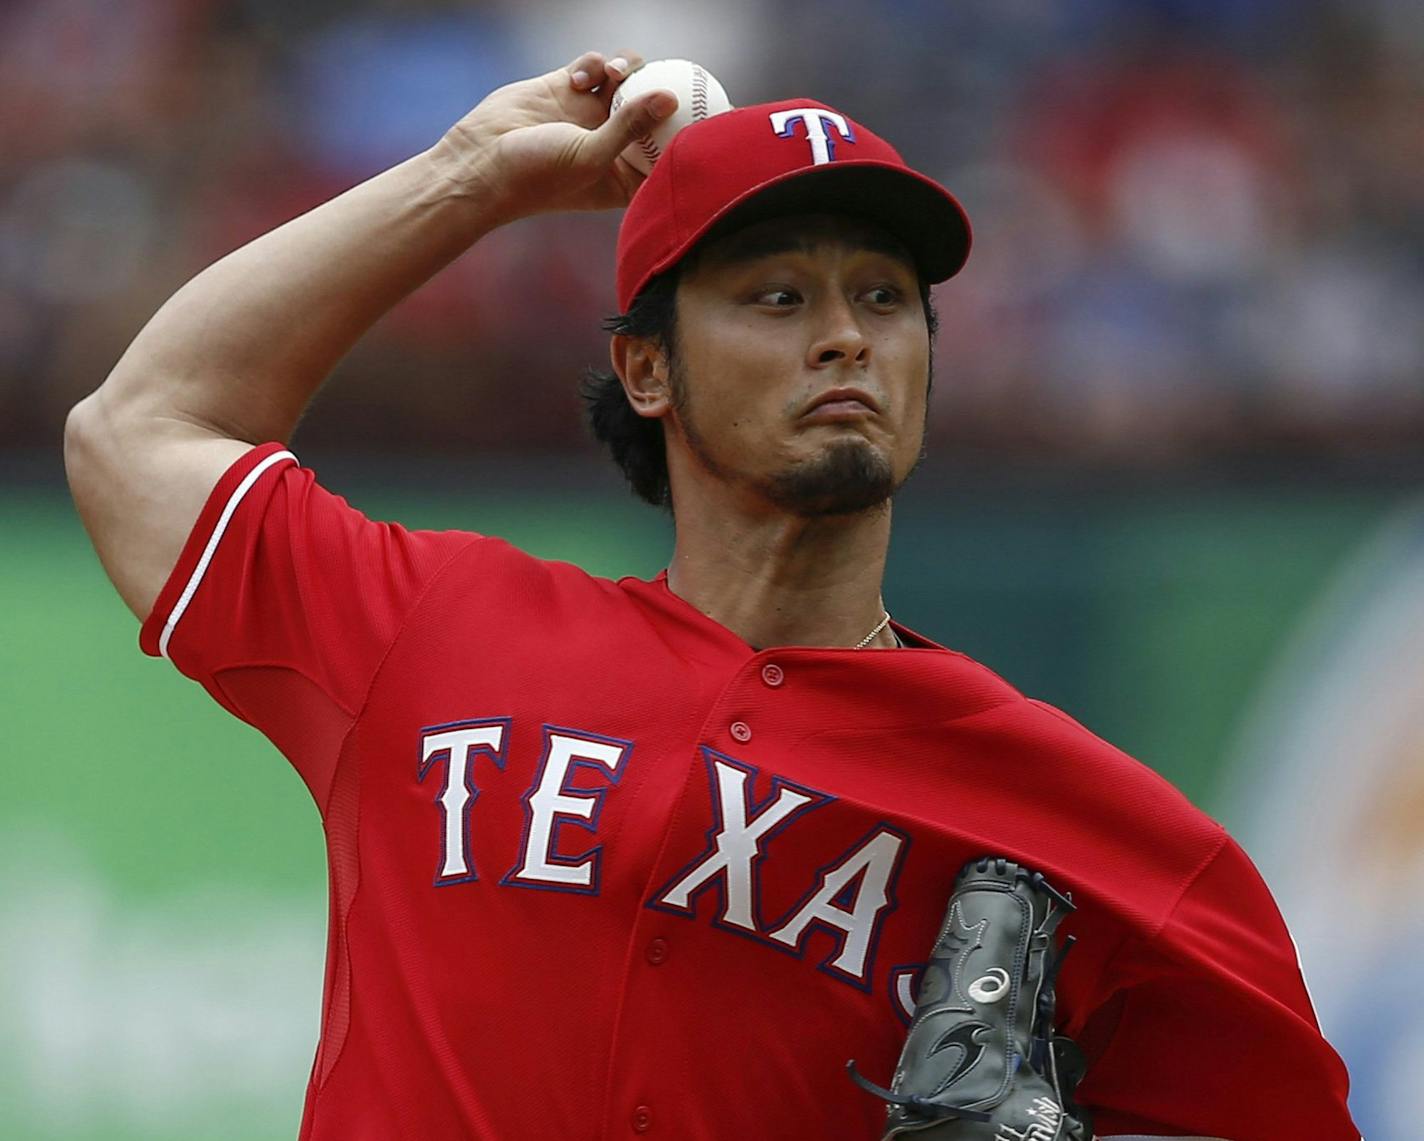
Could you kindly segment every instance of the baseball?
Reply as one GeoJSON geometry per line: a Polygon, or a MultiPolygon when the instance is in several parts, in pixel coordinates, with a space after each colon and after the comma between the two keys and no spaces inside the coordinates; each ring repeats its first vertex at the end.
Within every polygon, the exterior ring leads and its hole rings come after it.
{"type": "Polygon", "coordinates": [[[640,172],[647,174],[678,131],[692,123],[731,109],[731,104],[720,82],[701,65],[682,59],[649,61],[623,81],[615,92],[610,105],[610,113],[616,113],[625,100],[655,89],[669,89],[677,96],[679,105],[673,115],[659,124],[652,133],[637,140],[623,151],[623,157],[640,172]]]}

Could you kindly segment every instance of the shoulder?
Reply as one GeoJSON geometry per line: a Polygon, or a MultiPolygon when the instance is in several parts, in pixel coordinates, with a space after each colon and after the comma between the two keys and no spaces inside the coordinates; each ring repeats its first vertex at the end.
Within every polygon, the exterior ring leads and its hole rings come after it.
{"type": "Polygon", "coordinates": [[[1187,848],[1186,864],[1219,845],[1223,829],[1165,777],[1052,704],[1027,695],[991,669],[967,655],[916,636],[911,649],[885,653],[884,695],[900,709],[933,710],[933,721],[949,734],[957,753],[970,756],[996,778],[1030,791],[1053,810],[1055,831],[1069,833],[1081,822],[1086,833],[1117,835],[1154,848],[1187,848]]]}
{"type": "Polygon", "coordinates": [[[1138,780],[1187,808],[1192,807],[1183,793],[1147,764],[1105,739],[1063,710],[1045,701],[1025,696],[1021,701],[1020,715],[1033,732],[1086,763],[1114,771],[1126,779],[1138,780]]]}
{"type": "Polygon", "coordinates": [[[1017,706],[1025,740],[1055,757],[1065,776],[1059,785],[1063,840],[1076,845],[1083,869],[1088,869],[1089,891],[1121,912],[1140,929],[1158,930],[1174,905],[1229,840],[1225,828],[1152,767],[1107,741],[1055,706],[1027,697],[1017,706]]]}
{"type": "Polygon", "coordinates": [[[957,743],[980,758],[989,779],[1013,785],[1023,802],[1013,826],[1025,835],[1025,846],[1045,867],[1060,871],[1062,878],[1140,931],[1157,929],[1180,896],[1218,852],[1226,839],[1226,830],[1166,778],[1049,702],[1025,696],[985,667],[958,655],[956,670],[966,672],[997,700],[952,727],[957,743]]]}
{"type": "Polygon", "coordinates": [[[546,558],[533,554],[505,538],[474,532],[449,532],[466,539],[450,569],[450,574],[458,581],[477,575],[488,585],[491,576],[508,581],[512,586],[543,592],[566,592],[583,596],[605,596],[612,599],[624,593],[617,582],[590,572],[570,562],[546,558]]]}
{"type": "Polygon", "coordinates": [[[1176,786],[1150,766],[1092,731],[1068,713],[1045,701],[1025,696],[1013,709],[1021,731],[1028,740],[1047,749],[1109,803],[1119,805],[1123,814],[1135,820],[1173,829],[1171,835],[1196,841],[1212,850],[1220,844],[1223,827],[1195,804],[1176,786]]]}
{"type": "Polygon", "coordinates": [[[1091,787],[1096,794],[1115,799],[1130,798],[1139,808],[1151,806],[1160,812],[1179,815],[1197,822],[1217,836],[1221,828],[1187,798],[1175,785],[1142,761],[1108,741],[1063,710],[1046,701],[1030,697],[987,666],[958,651],[948,650],[936,655],[941,674],[960,679],[959,684],[971,684],[984,695],[982,720],[1020,746],[1025,755],[1050,764],[1054,770],[1091,787]]]}
{"type": "Polygon", "coordinates": [[[566,638],[579,630],[605,630],[634,621],[640,608],[634,598],[639,579],[614,580],[593,573],[573,563],[534,555],[504,538],[468,532],[426,603],[494,626],[514,622],[525,630],[535,626],[566,638]]]}

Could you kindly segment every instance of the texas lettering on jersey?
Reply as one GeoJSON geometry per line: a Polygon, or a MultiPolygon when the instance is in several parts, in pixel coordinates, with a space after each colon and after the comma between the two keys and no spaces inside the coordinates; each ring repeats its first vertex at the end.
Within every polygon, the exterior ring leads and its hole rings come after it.
{"type": "MultiPolygon", "coordinates": [[[[910,837],[883,821],[851,848],[818,871],[797,903],[785,914],[769,920],[764,914],[759,873],[777,835],[837,798],[779,777],[770,777],[768,790],[757,800],[758,771],[753,765],[703,746],[709,819],[704,850],[692,854],[678,874],[652,894],[645,906],[695,919],[702,894],[716,896],[715,906],[704,909],[714,928],[756,939],[769,947],[802,956],[807,935],[814,927],[832,934],[836,947],[818,966],[830,976],[866,991],[870,989],[878,931],[894,905],[894,882],[910,837]]],[[[634,743],[589,731],[542,725],[543,747],[531,786],[522,794],[525,822],[514,861],[498,885],[591,894],[598,892],[602,844],[569,853],[560,842],[560,829],[571,824],[596,835],[600,813],[634,751],[634,743]]],[[[469,884],[482,878],[471,855],[472,833],[479,825],[475,806],[492,774],[504,773],[511,717],[490,717],[455,721],[421,729],[417,782],[437,784],[431,830],[439,839],[435,888],[469,884]]]]}

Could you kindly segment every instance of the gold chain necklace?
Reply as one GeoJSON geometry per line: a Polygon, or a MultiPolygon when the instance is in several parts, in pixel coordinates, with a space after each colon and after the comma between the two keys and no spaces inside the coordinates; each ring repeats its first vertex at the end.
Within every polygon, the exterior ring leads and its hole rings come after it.
{"type": "Polygon", "coordinates": [[[887,609],[883,617],[869,633],[858,643],[852,649],[859,650],[864,648],[883,630],[884,630],[891,620],[891,617],[887,609]]]}

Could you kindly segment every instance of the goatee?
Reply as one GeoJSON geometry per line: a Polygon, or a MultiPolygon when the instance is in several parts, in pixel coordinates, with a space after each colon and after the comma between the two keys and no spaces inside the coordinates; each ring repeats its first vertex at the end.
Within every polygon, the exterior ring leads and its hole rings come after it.
{"type": "Polygon", "coordinates": [[[866,440],[858,437],[836,441],[814,457],[770,477],[762,484],[761,490],[768,500],[789,513],[804,518],[820,518],[857,514],[884,504],[893,496],[897,487],[889,460],[866,440]]]}

